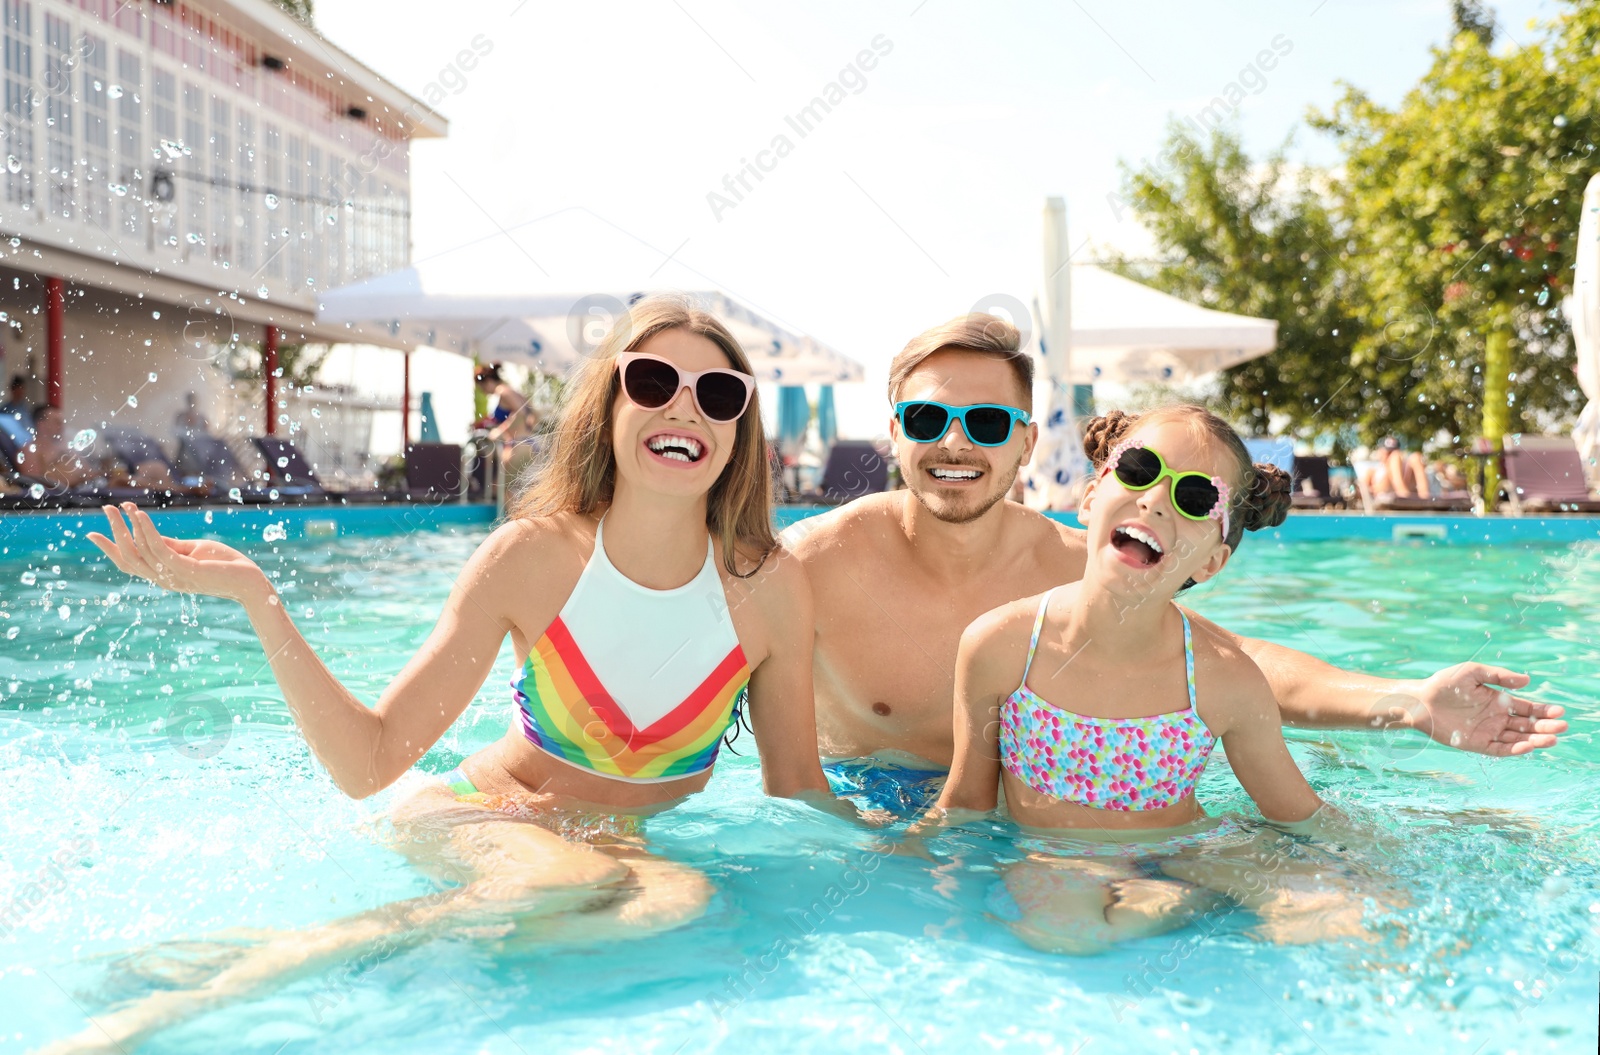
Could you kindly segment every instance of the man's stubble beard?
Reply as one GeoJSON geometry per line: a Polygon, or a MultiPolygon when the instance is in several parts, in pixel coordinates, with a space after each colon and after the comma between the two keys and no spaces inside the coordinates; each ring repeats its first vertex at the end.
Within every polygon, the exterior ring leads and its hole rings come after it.
{"type": "Polygon", "coordinates": [[[970,508],[947,509],[942,511],[930,503],[921,492],[920,488],[913,486],[907,479],[907,488],[918,502],[934,517],[941,522],[958,526],[973,522],[985,515],[996,505],[1005,500],[1010,491],[1021,468],[1020,460],[1006,476],[1003,486],[991,495],[977,499],[977,504],[970,508]]]}

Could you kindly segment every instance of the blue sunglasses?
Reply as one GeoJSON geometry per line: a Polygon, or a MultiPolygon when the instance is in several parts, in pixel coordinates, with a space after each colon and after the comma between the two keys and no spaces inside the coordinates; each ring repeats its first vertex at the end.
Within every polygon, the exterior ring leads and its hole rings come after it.
{"type": "Polygon", "coordinates": [[[1003,445],[1009,440],[1015,423],[1028,424],[1032,420],[1028,413],[1017,408],[994,404],[979,404],[957,407],[934,401],[904,401],[894,404],[894,413],[904,434],[914,442],[923,443],[937,442],[944,437],[953,421],[960,421],[964,433],[974,444],[990,447],[1003,445]]]}

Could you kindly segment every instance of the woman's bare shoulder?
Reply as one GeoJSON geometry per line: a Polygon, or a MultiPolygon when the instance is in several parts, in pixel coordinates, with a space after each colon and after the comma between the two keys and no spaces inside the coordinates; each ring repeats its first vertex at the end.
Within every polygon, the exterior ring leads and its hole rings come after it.
{"type": "Polygon", "coordinates": [[[510,518],[495,528],[474,553],[474,563],[500,565],[508,562],[523,573],[557,572],[575,563],[580,569],[593,549],[595,519],[575,513],[561,513],[549,516],[527,516],[510,518]]]}

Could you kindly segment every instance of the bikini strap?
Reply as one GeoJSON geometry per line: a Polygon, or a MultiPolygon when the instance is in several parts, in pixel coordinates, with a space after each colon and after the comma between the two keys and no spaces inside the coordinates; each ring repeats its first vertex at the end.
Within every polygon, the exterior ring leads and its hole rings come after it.
{"type": "Polygon", "coordinates": [[[1024,671],[1020,684],[1025,686],[1031,668],[1045,617],[1048,604],[1056,588],[1052,588],[1044,594],[1041,600],[1033,627],[1024,671]]]}
{"type": "Polygon", "coordinates": [[[1183,626],[1186,669],[1189,708],[1192,712],[1196,707],[1196,698],[1194,656],[1192,645],[1192,636],[1189,618],[1183,610],[1179,608],[1183,626]]]}

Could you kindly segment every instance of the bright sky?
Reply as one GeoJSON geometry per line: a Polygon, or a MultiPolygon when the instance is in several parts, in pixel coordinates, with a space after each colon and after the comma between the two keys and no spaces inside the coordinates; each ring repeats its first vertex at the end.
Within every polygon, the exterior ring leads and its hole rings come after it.
{"type": "MultiPolygon", "coordinates": [[[[439,108],[452,124],[448,140],[419,142],[413,152],[414,255],[422,259],[507,227],[538,255],[538,217],[579,206],[796,331],[808,333],[866,364],[867,383],[838,390],[842,432],[863,436],[886,431],[886,364],[911,336],[1000,292],[1031,302],[1040,266],[1040,215],[1046,195],[1066,196],[1072,245],[1144,251],[1148,241],[1107,197],[1119,187],[1118,161],[1137,162],[1158,152],[1169,116],[1193,116],[1235,84],[1242,98],[1234,118],[1257,156],[1295,134],[1293,155],[1315,163],[1334,160],[1328,142],[1302,126],[1307,108],[1331,105],[1345,80],[1392,104],[1417,80],[1450,30],[1449,0],[1243,0],[1130,4],[1098,0],[981,4],[951,0],[830,0],[787,6],[741,0],[662,0],[557,4],[541,0],[316,0],[322,33],[418,96],[434,82],[451,92],[439,108]],[[731,196],[723,184],[782,134],[793,144],[732,207],[714,208],[709,193],[731,196]],[[831,82],[840,82],[844,98],[803,137],[788,122],[831,82]],[[480,34],[493,50],[469,73],[451,67],[480,34]]],[[[1506,39],[1527,40],[1529,18],[1554,15],[1552,0],[1496,3],[1506,39]]],[[[538,262],[554,276],[604,273],[606,259],[579,259],[568,249],[538,262]]]]}

